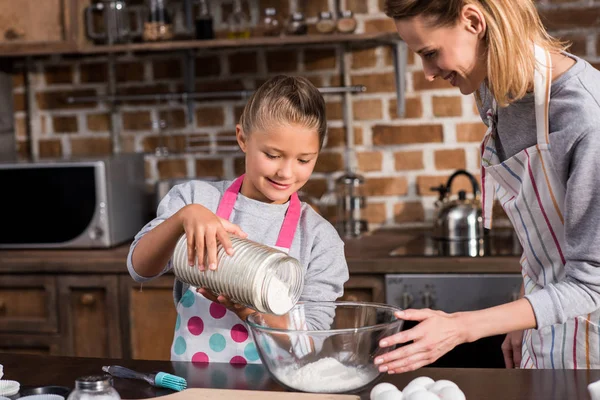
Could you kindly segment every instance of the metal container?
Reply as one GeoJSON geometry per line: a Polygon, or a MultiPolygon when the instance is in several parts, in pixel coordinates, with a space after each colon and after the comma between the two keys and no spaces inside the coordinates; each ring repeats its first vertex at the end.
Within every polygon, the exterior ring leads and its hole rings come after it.
{"type": "Polygon", "coordinates": [[[233,256],[227,255],[220,243],[218,244],[217,263],[217,269],[200,271],[197,265],[193,266],[188,265],[187,239],[184,234],[179,240],[175,248],[172,259],[173,271],[178,280],[199,288],[206,288],[217,294],[222,294],[227,296],[235,302],[261,312],[279,315],[287,313],[298,301],[303,288],[304,280],[304,269],[298,260],[279,250],[246,239],[230,236],[234,252],[233,256]]]}
{"type": "Polygon", "coordinates": [[[449,178],[446,185],[430,188],[440,193],[438,201],[436,202],[437,212],[434,223],[433,233],[433,237],[439,240],[462,241],[467,241],[471,240],[476,241],[482,239],[484,235],[482,212],[479,196],[479,186],[475,178],[469,173],[463,170],[459,170],[452,174],[449,178]],[[473,190],[472,197],[468,199],[465,191],[459,191],[457,198],[452,200],[449,197],[452,182],[458,175],[464,175],[468,177],[472,185],[473,190]]]}

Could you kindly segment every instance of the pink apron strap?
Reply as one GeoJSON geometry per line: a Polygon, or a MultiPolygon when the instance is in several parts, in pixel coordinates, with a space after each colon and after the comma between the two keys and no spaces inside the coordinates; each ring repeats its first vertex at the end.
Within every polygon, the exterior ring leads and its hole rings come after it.
{"type": "Polygon", "coordinates": [[[237,178],[225,192],[220,202],[217,210],[216,215],[224,219],[228,220],[232,212],[239,192],[242,185],[243,180],[245,174],[243,174],[237,178]]]}
{"type": "MultiPolygon", "coordinates": [[[[275,246],[287,250],[289,250],[293,241],[301,212],[301,204],[297,192],[291,196],[289,205],[275,246]]],[[[231,185],[225,192],[219,204],[216,215],[224,219],[229,220],[239,193],[245,174],[241,174],[231,185]]]]}

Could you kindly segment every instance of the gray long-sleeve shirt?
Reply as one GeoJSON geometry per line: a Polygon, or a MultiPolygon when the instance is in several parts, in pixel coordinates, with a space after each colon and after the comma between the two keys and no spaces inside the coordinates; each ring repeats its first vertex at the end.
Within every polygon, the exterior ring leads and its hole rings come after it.
{"type": "MultiPolygon", "coordinates": [[[[289,254],[298,259],[305,269],[304,289],[299,300],[308,301],[334,301],[343,294],[343,285],[350,278],[344,252],[344,244],[334,227],[307,204],[302,202],[301,214],[289,254]]],[[[209,182],[191,181],[172,188],[160,203],[157,212],[157,217],[150,222],[136,235],[129,252],[127,263],[129,273],[137,282],[144,282],[154,278],[145,278],[136,273],[132,260],[132,256],[139,241],[144,235],[188,204],[201,204],[215,214],[224,191],[231,185],[232,181],[209,182]]],[[[230,217],[231,222],[240,226],[243,231],[248,234],[248,239],[274,247],[289,204],[270,204],[250,199],[240,193],[230,217]]],[[[189,286],[176,279],[174,287],[174,299],[176,305],[189,286]]],[[[160,275],[170,270],[172,265],[170,260],[160,275]]]]}
{"type": "MultiPolygon", "coordinates": [[[[600,111],[600,72],[584,60],[568,54],[576,61],[575,65],[552,83],[549,111],[550,135],[550,149],[554,169],[559,179],[566,189],[566,195],[564,205],[566,243],[564,247],[566,261],[564,278],[558,282],[549,284],[543,289],[526,296],[533,308],[539,329],[555,324],[565,323],[568,319],[587,314],[600,308],[600,111]]],[[[498,109],[498,135],[497,148],[500,159],[505,160],[536,143],[534,99],[531,94],[507,107],[498,109]]],[[[486,111],[491,108],[492,98],[483,86],[483,105],[479,110],[482,118],[487,124],[486,111]]]]}

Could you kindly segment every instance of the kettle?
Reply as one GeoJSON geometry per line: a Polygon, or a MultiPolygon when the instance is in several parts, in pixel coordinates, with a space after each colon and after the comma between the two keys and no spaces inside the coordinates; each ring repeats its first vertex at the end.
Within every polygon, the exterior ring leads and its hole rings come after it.
{"type": "Polygon", "coordinates": [[[432,187],[431,190],[439,192],[439,198],[436,202],[437,213],[434,221],[433,234],[434,239],[453,241],[466,241],[483,239],[484,233],[482,211],[479,196],[479,186],[477,181],[473,175],[464,170],[457,170],[448,179],[446,185],[441,185],[437,187],[432,187]],[[458,175],[464,175],[468,177],[472,185],[473,193],[471,198],[467,198],[467,193],[464,191],[458,191],[458,198],[451,200],[449,197],[452,182],[458,175]]]}

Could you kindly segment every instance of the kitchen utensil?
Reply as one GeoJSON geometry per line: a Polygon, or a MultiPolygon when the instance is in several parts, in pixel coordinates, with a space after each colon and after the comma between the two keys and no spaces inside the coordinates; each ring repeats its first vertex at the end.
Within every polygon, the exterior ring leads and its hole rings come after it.
{"type": "Polygon", "coordinates": [[[309,393],[273,392],[254,390],[239,390],[190,388],[184,391],[171,394],[165,396],[161,396],[161,400],[246,400],[360,400],[358,396],[352,395],[316,394],[309,393]]]}
{"type": "Polygon", "coordinates": [[[252,333],[260,358],[272,377],[281,385],[291,390],[326,393],[345,393],[360,392],[370,385],[382,375],[374,364],[374,358],[393,350],[394,346],[383,348],[379,347],[379,340],[401,331],[404,321],[395,317],[394,313],[401,309],[382,304],[363,302],[300,302],[283,317],[275,320],[261,313],[253,313],[247,319],[247,325],[252,333]],[[283,322],[287,328],[281,328],[283,322]]]}
{"type": "Polygon", "coordinates": [[[125,1],[115,0],[101,0],[85,8],[86,28],[87,35],[91,38],[107,44],[122,43],[128,42],[132,39],[141,37],[142,17],[143,7],[137,6],[127,6],[125,1]],[[96,25],[94,19],[94,14],[102,14],[102,30],[96,30],[96,25]],[[130,26],[130,20],[132,14],[136,22],[136,29],[132,30],[130,26]]]}
{"type": "Polygon", "coordinates": [[[184,378],[163,372],[159,372],[155,374],[149,373],[140,373],[124,367],[118,366],[103,366],[102,370],[115,377],[123,378],[138,379],[146,381],[152,386],[168,388],[177,391],[185,390],[188,384],[184,378]]]}
{"type": "Polygon", "coordinates": [[[256,310],[278,315],[285,314],[298,300],[303,289],[304,277],[304,269],[298,260],[279,250],[246,239],[230,236],[234,252],[233,256],[227,255],[220,243],[218,247],[218,261],[216,270],[200,271],[198,266],[190,266],[188,262],[187,245],[187,239],[184,234],[179,240],[175,248],[172,260],[174,273],[178,279],[191,285],[197,287],[209,289],[215,293],[228,295],[234,301],[256,310]]]}
{"type": "Polygon", "coordinates": [[[479,199],[479,186],[475,178],[471,174],[464,170],[456,170],[449,178],[446,184],[430,189],[439,192],[439,198],[436,203],[437,210],[437,214],[435,218],[433,232],[433,237],[440,240],[461,241],[483,239],[484,233],[482,211],[479,199]],[[460,175],[464,175],[470,180],[472,187],[472,197],[468,199],[465,191],[459,191],[458,198],[451,200],[449,197],[453,180],[460,175]]]}
{"type": "Polygon", "coordinates": [[[27,387],[21,388],[20,393],[21,397],[33,395],[50,394],[58,395],[66,398],[72,390],[68,387],[60,386],[42,386],[40,387],[27,387]]]}
{"type": "Polygon", "coordinates": [[[55,394],[34,394],[32,395],[22,396],[22,394],[19,398],[19,399],[24,400],[65,400],[65,397],[55,394]]]}
{"type": "Polygon", "coordinates": [[[347,173],[336,179],[337,211],[337,221],[336,226],[340,235],[344,237],[357,237],[368,230],[368,224],[366,220],[361,219],[361,211],[366,205],[366,198],[364,194],[364,178],[360,175],[352,173],[347,173]]]}

